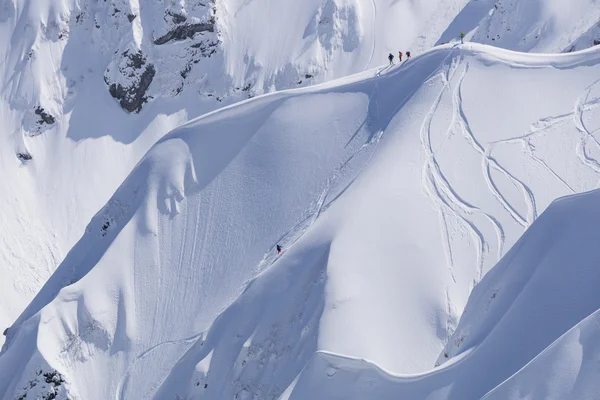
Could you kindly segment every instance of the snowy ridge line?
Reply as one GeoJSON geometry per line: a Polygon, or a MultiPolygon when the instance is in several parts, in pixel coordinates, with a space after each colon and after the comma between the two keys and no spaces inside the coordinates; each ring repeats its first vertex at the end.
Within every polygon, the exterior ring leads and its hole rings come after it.
{"type": "MultiPolygon", "coordinates": [[[[419,374],[398,374],[388,370],[374,362],[364,358],[350,356],[323,350],[316,351],[312,361],[304,368],[308,368],[314,363],[314,359],[319,359],[328,366],[327,371],[323,370],[322,372],[330,376],[336,375],[337,371],[342,371],[354,374],[360,374],[361,372],[372,371],[376,373],[379,377],[391,383],[404,384],[430,378],[444,373],[449,369],[457,367],[469,358],[475,349],[470,349],[452,358],[445,363],[419,374]]],[[[584,325],[594,319],[599,317],[600,313],[600,309],[590,314],[557,338],[537,355],[518,370],[486,393],[481,399],[484,400],[488,398],[503,385],[508,382],[520,373],[529,367],[536,364],[543,356],[549,353],[567,337],[584,325]]],[[[570,195],[565,198],[571,198],[579,195],[570,195]]],[[[303,375],[304,369],[299,375],[303,375]]],[[[287,399],[285,396],[281,399],[287,399]]]]}
{"type": "MultiPolygon", "coordinates": [[[[596,46],[575,52],[554,54],[555,53],[528,53],[520,52],[472,42],[469,42],[458,46],[467,54],[477,57],[481,55],[485,55],[490,56],[497,61],[514,66],[533,67],[538,67],[542,68],[546,67],[563,68],[569,68],[584,64],[600,62],[600,50],[596,46]]],[[[449,46],[448,44],[440,47],[449,46]]]]}
{"type": "MultiPolygon", "coordinates": [[[[553,54],[525,53],[503,49],[478,43],[456,44],[449,43],[444,45],[437,46],[420,54],[413,56],[410,62],[404,61],[401,65],[378,67],[345,77],[306,87],[288,89],[264,94],[232,104],[210,112],[189,121],[178,128],[184,128],[201,122],[209,123],[214,116],[222,112],[236,108],[248,103],[262,99],[273,97],[280,100],[287,98],[292,94],[298,94],[307,93],[318,94],[328,89],[332,89],[341,91],[348,86],[361,82],[368,83],[378,78],[383,71],[390,70],[385,75],[393,76],[402,73],[405,68],[410,68],[417,60],[434,55],[440,52],[449,52],[448,57],[453,56],[455,52],[463,56],[468,55],[477,58],[489,56],[504,64],[513,65],[517,62],[526,67],[542,67],[569,68],[585,63],[600,63],[600,48],[592,48],[570,53],[553,54]]],[[[166,139],[171,132],[157,142],[157,144],[166,139]]]]}
{"type": "MultiPolygon", "coordinates": [[[[500,392],[504,385],[508,384],[522,373],[530,368],[534,368],[538,363],[542,363],[544,361],[544,357],[551,353],[572,335],[575,335],[577,331],[582,331],[579,333],[583,333],[583,329],[589,328],[587,324],[591,325],[594,320],[600,318],[600,309],[593,312],[560,336],[555,340],[535,357],[527,363],[521,368],[501,383],[496,386],[483,396],[481,400],[492,399],[496,393],[500,392]]],[[[567,197],[577,196],[575,195],[571,195],[567,197]]],[[[598,321],[596,321],[596,325],[598,325],[598,321]]]]}
{"type": "Polygon", "coordinates": [[[371,369],[375,371],[382,377],[388,381],[401,384],[404,383],[414,382],[441,374],[446,370],[456,366],[462,363],[471,355],[473,350],[469,350],[454,357],[445,363],[435,367],[430,370],[415,374],[398,374],[386,369],[374,362],[364,358],[345,355],[324,350],[319,350],[315,352],[314,358],[320,358],[334,368],[340,370],[351,372],[358,372],[362,370],[367,370],[371,369]]]}

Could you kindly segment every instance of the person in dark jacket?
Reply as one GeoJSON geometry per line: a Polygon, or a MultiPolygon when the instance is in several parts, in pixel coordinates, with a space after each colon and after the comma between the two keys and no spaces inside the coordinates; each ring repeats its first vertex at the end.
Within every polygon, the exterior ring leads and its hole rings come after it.
{"type": "Polygon", "coordinates": [[[390,63],[390,65],[393,65],[393,61],[394,57],[392,53],[390,53],[388,57],[388,59],[390,63]]]}
{"type": "Polygon", "coordinates": [[[278,255],[279,254],[281,254],[282,250],[281,244],[280,246],[279,243],[276,247],[278,255]]]}

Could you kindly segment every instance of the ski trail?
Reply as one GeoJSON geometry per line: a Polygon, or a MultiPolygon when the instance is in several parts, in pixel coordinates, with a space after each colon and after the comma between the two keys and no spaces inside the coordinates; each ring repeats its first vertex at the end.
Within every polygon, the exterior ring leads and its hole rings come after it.
{"type": "MultiPolygon", "coordinates": [[[[469,64],[467,63],[460,78],[456,89],[453,98],[459,126],[466,140],[472,147],[475,151],[479,153],[482,158],[482,164],[483,174],[489,187],[491,187],[491,177],[488,170],[489,158],[487,152],[481,144],[476,138],[471,129],[463,107],[463,102],[462,89],[464,79],[469,69],[469,64]]],[[[498,261],[501,257],[505,242],[505,236],[504,229],[496,218],[484,211],[477,209],[491,224],[496,234],[497,246],[497,251],[498,261]]],[[[482,256],[478,270],[478,282],[483,276],[483,269],[485,260],[482,256]]],[[[487,249],[489,252],[489,243],[487,249]]],[[[488,254],[484,252],[484,256],[488,254]]],[[[486,250],[484,247],[482,251],[486,250]]]]}
{"type": "MultiPolygon", "coordinates": [[[[433,154],[431,146],[431,140],[430,136],[431,124],[434,115],[438,108],[444,93],[446,89],[446,85],[444,85],[431,107],[424,120],[421,129],[420,136],[421,146],[425,154],[426,159],[424,163],[422,174],[421,185],[427,195],[437,208],[439,213],[442,226],[442,234],[444,238],[444,242],[447,243],[447,249],[445,246],[445,252],[447,263],[450,273],[454,281],[454,265],[451,252],[450,235],[446,221],[443,215],[443,211],[446,206],[436,192],[436,188],[433,177],[430,171],[433,154]]],[[[452,209],[448,207],[451,214],[455,213],[452,209]]]]}
{"type": "MultiPolygon", "coordinates": [[[[449,261],[448,264],[450,275],[454,283],[457,283],[454,272],[454,263],[451,244],[450,235],[446,233],[445,237],[445,241],[442,243],[445,247],[445,253],[449,261]]],[[[440,213],[440,220],[443,228],[443,232],[448,232],[449,230],[447,223],[445,212],[442,210],[440,213]]]]}
{"type": "Polygon", "coordinates": [[[376,74],[376,77],[380,77],[382,73],[386,71],[391,69],[393,65],[390,65],[383,67],[378,70],[376,74]]]}
{"type": "MultiPolygon", "coordinates": [[[[188,346],[192,344],[204,334],[204,330],[203,332],[187,338],[177,340],[161,342],[147,349],[134,358],[125,372],[115,391],[115,400],[124,400],[123,393],[127,386],[130,375],[135,366],[153,352],[165,346],[188,345],[188,346]]],[[[161,382],[157,382],[157,387],[160,387],[166,377],[166,375],[161,382]]],[[[182,351],[183,355],[188,349],[189,347],[182,351]]]]}
{"type": "Polygon", "coordinates": [[[596,104],[600,102],[600,98],[588,103],[589,96],[594,86],[600,82],[600,80],[595,82],[587,88],[585,95],[580,96],[576,101],[573,114],[573,121],[577,130],[582,136],[576,147],[576,153],[579,159],[582,163],[590,168],[596,173],[600,173],[600,162],[586,153],[586,142],[589,138],[600,150],[600,144],[593,134],[589,130],[586,126],[584,120],[584,112],[593,109],[596,104]]]}
{"type": "Polygon", "coordinates": [[[571,111],[570,113],[562,114],[557,116],[549,117],[544,118],[537,121],[532,124],[528,132],[522,135],[496,141],[490,143],[491,146],[507,143],[520,143],[527,139],[546,135],[546,130],[554,126],[567,121],[572,118],[573,113],[571,111]]]}
{"type": "Polygon", "coordinates": [[[585,145],[585,138],[581,138],[577,144],[576,149],[576,154],[581,162],[590,168],[596,173],[600,173],[600,163],[594,158],[587,153],[585,145]]]}
{"type": "Polygon", "coordinates": [[[491,150],[486,153],[490,166],[502,174],[508,179],[512,181],[513,184],[519,187],[524,195],[524,199],[527,206],[528,212],[527,218],[526,222],[528,227],[536,219],[538,215],[537,210],[537,206],[534,195],[531,189],[515,176],[507,170],[496,160],[490,155],[491,150]]]}
{"type": "Polygon", "coordinates": [[[446,338],[444,342],[443,347],[445,347],[454,333],[456,327],[452,317],[453,313],[452,302],[451,303],[450,291],[447,285],[445,290],[446,300],[446,317],[447,315],[446,322],[446,338]]]}
{"type": "Polygon", "coordinates": [[[533,146],[528,140],[523,141],[526,150],[526,154],[534,161],[542,166],[555,178],[560,182],[569,190],[573,193],[577,193],[577,191],[575,190],[562,178],[551,168],[547,164],[546,162],[535,155],[533,146]]]}
{"type": "Polygon", "coordinates": [[[523,227],[527,227],[536,218],[537,214],[535,200],[532,191],[516,177],[510,173],[495,160],[491,155],[493,144],[486,150],[475,137],[471,129],[464,111],[462,107],[462,91],[459,91],[459,95],[461,120],[461,126],[466,140],[482,157],[482,170],[488,187],[493,195],[506,211],[510,214],[513,219],[523,227]],[[500,192],[495,184],[491,175],[491,167],[500,172],[524,193],[524,197],[528,210],[528,218],[526,219],[520,214],[500,192]]]}
{"type": "MultiPolygon", "coordinates": [[[[453,59],[447,69],[446,74],[442,74],[443,87],[434,102],[421,127],[421,145],[426,157],[422,175],[422,188],[438,210],[442,227],[442,234],[444,238],[447,263],[452,279],[456,282],[454,274],[454,262],[451,245],[451,237],[448,226],[448,222],[444,212],[455,217],[467,231],[476,245],[476,255],[478,270],[480,270],[489,247],[482,233],[472,221],[461,215],[460,211],[466,214],[471,214],[479,210],[461,199],[451,186],[442,172],[432,147],[431,136],[433,118],[447,89],[449,89],[451,80],[462,61],[453,59]]],[[[447,133],[452,130],[453,126],[449,126],[447,133]]],[[[453,118],[453,123],[457,119],[453,118]]]]}

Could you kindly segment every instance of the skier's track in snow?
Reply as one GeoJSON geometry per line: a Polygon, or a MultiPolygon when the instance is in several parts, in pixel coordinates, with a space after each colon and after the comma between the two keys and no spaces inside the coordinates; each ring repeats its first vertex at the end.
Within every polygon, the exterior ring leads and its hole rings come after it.
{"type": "Polygon", "coordinates": [[[573,120],[576,128],[582,136],[577,146],[576,153],[581,162],[592,169],[595,173],[600,173],[600,163],[586,152],[586,142],[589,138],[600,150],[600,144],[596,138],[587,128],[584,121],[584,112],[588,109],[600,104],[600,98],[588,103],[589,96],[593,88],[600,83],[600,78],[587,88],[586,93],[578,98],[576,102],[573,114],[573,120]]]}

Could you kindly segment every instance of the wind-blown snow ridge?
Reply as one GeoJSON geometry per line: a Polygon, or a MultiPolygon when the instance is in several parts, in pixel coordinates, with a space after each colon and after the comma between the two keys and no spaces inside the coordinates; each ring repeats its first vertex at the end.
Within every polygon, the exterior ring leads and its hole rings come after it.
{"type": "MultiPolygon", "coordinates": [[[[506,299],[517,300],[520,286],[498,272],[526,245],[517,245],[491,273],[487,272],[555,197],[570,193],[568,186],[578,191],[595,188],[600,176],[579,158],[581,138],[595,137],[600,106],[596,83],[600,64],[600,49],[560,55],[527,55],[474,44],[441,46],[390,69],[376,69],[339,81],[259,97],[203,116],[173,131],[153,147],[102,210],[91,220],[86,232],[36,298],[10,329],[0,360],[0,367],[16,371],[11,379],[0,381],[0,393],[5,399],[23,394],[36,371],[57,370],[71,396],[89,399],[125,398],[278,398],[293,381],[297,382],[289,398],[306,398],[304,378],[321,356],[310,362],[315,352],[324,351],[367,359],[396,375],[428,371],[445,345],[452,365],[445,365],[403,389],[413,399],[433,388],[450,399],[484,395],[582,318],[583,309],[561,308],[572,317],[550,326],[549,333],[515,359],[506,358],[496,373],[465,392],[445,387],[466,378],[462,365],[481,367],[483,339],[498,332],[491,321],[504,312],[501,328],[513,317],[506,299]],[[484,277],[471,296],[471,306],[458,324],[471,289],[484,277]],[[490,298],[505,306],[485,314],[490,298]],[[283,242],[284,254],[276,258],[273,248],[283,242]],[[499,274],[508,281],[495,293],[499,274]],[[514,297],[503,293],[512,286],[514,297]]],[[[311,376],[310,380],[335,397],[339,388],[311,376]]],[[[552,217],[539,218],[537,231],[552,232],[552,217]]],[[[589,159],[599,157],[591,145],[586,150],[589,159]]],[[[544,301],[525,303],[533,309],[544,301]]],[[[340,371],[335,377],[354,376],[340,371]]]]}
{"type": "Polygon", "coordinates": [[[395,374],[365,360],[320,351],[280,398],[289,400],[305,398],[308,394],[315,399],[410,398],[476,399],[483,397],[503,399],[594,398],[598,393],[595,366],[597,334],[597,317],[600,299],[595,289],[600,276],[596,264],[598,250],[593,238],[600,216],[596,209],[600,191],[593,191],[585,194],[563,198],[547,209],[513,248],[474,290],[457,330],[440,358],[446,363],[428,372],[413,376],[395,374]]]}

